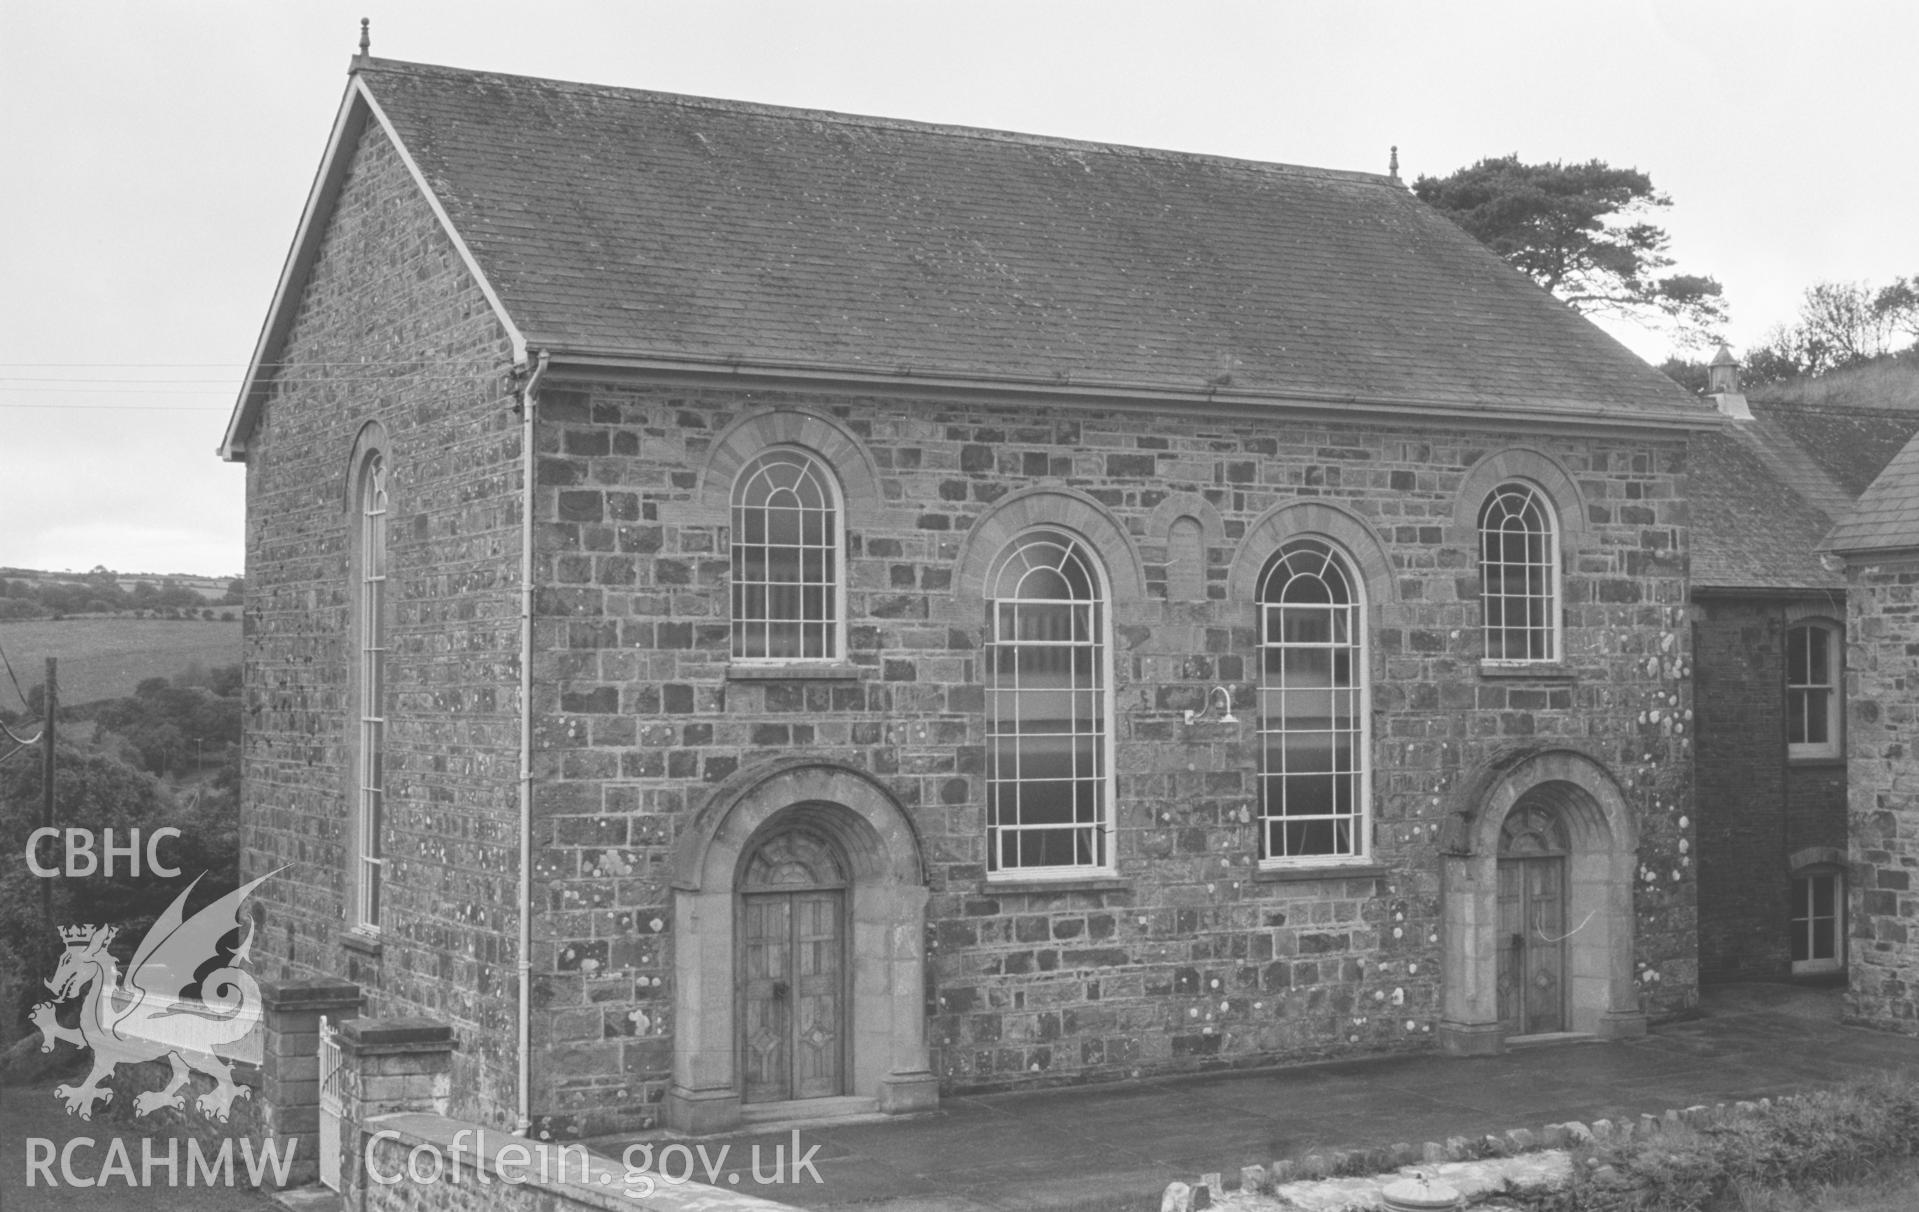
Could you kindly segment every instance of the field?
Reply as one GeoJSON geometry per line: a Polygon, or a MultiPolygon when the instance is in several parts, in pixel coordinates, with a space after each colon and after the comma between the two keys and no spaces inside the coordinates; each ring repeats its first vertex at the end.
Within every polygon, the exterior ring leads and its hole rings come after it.
{"type": "MultiPolygon", "coordinates": [[[[54,621],[38,620],[0,622],[0,647],[24,691],[43,681],[46,657],[58,659],[59,702],[67,706],[130,695],[140,681],[154,677],[171,677],[196,662],[208,668],[239,663],[241,659],[241,622],[118,618],[79,618],[54,621]]],[[[23,705],[0,669],[0,704],[17,711],[23,705]]]]}

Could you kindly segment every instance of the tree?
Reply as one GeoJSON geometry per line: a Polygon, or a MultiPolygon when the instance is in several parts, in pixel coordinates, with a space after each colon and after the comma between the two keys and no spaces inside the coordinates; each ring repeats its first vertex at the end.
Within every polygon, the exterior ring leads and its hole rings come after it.
{"type": "MultiPolygon", "coordinates": [[[[123,963],[154,919],[195,876],[206,873],[187,908],[190,913],[238,884],[237,800],[224,784],[185,803],[178,803],[158,780],[129,766],[110,753],[80,748],[61,740],[56,759],[55,816],[60,827],[85,829],[97,838],[109,827],[121,842],[137,827],[144,839],[164,825],[180,829],[181,835],[162,843],[161,857],[181,870],[178,877],[162,877],[143,867],[137,876],[119,867],[113,876],[55,877],[51,882],[56,927],[86,922],[122,927],[114,949],[123,963]]],[[[28,836],[39,823],[43,766],[37,760],[0,765],[0,845],[11,858],[0,870],[0,963],[25,977],[20,1007],[0,1007],[9,1018],[48,997],[43,983],[59,950],[58,939],[41,917],[40,890],[44,880],[33,875],[23,857],[28,836]]]]}
{"type": "Polygon", "coordinates": [[[1713,329],[1726,318],[1720,283],[1708,276],[1661,273],[1675,264],[1667,253],[1669,235],[1646,216],[1671,204],[1668,197],[1655,191],[1648,174],[1594,160],[1581,164],[1526,164],[1511,156],[1485,159],[1442,178],[1420,176],[1413,185],[1415,194],[1575,310],[1666,322],[1691,345],[1716,340],[1713,329]]]}
{"type": "Polygon", "coordinates": [[[1914,348],[1919,348],[1919,274],[1910,277],[1896,278],[1874,296],[1873,307],[1888,327],[1913,339],[1914,348]]]}
{"type": "Polygon", "coordinates": [[[1802,298],[1797,318],[1774,329],[1760,345],[1747,354],[1745,379],[1755,385],[1817,375],[1873,361],[1899,350],[1902,336],[1919,339],[1919,277],[1892,280],[1887,286],[1876,289],[1867,283],[1821,282],[1807,288],[1802,298]]]}

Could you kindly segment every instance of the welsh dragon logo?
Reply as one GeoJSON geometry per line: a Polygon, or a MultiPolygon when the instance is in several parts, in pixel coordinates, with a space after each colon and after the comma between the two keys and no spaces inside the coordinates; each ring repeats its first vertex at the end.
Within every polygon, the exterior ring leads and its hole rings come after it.
{"type": "Polygon", "coordinates": [[[214,1078],[215,1089],[196,1098],[196,1107],[204,1116],[226,1122],[234,1099],[250,1097],[251,1091],[234,1083],[230,1064],[239,1043],[257,1026],[260,995],[255,979],[237,966],[248,959],[252,930],[242,931],[238,910],[247,896],[275,872],[239,887],[186,919],[182,909],[201,875],[181,893],[145,934],[131,959],[125,985],[108,946],[118,931],[114,927],[76,926],[60,930],[66,949],[47,985],[55,1000],[38,1004],[30,1016],[42,1035],[43,1053],[62,1040],[93,1051],[92,1070],[81,1086],[59,1085],[54,1092],[70,1113],[91,1120],[95,1102],[111,1101],[113,1093],[100,1084],[120,1063],[138,1063],[167,1056],[172,1078],[164,1088],[138,1094],[133,1104],[140,1117],[161,1107],[182,1108],[190,1068],[214,1078]],[[58,1025],[54,1006],[85,991],[77,1029],[58,1025]]]}

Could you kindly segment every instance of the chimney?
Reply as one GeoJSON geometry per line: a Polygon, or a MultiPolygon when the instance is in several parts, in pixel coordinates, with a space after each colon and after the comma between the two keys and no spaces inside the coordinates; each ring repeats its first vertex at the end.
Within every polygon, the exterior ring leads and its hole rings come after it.
{"type": "Polygon", "coordinates": [[[1753,420],[1753,415],[1740,389],[1739,365],[1723,343],[1708,368],[1709,380],[1707,393],[1721,413],[1737,420],[1753,420]]]}

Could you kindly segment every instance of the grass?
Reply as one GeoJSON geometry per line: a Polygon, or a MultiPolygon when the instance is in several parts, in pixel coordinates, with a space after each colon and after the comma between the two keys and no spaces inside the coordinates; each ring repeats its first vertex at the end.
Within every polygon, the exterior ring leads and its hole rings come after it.
{"type": "Polygon", "coordinates": [[[1856,1206],[1843,1201],[1857,1198],[1860,1212],[1915,1208],[1911,1192],[1919,1150],[1919,1080],[1907,1074],[1882,1076],[1782,1100],[1748,1114],[1645,1138],[1607,1142],[1573,1151],[1573,1186],[1531,1205],[1538,1212],[1829,1212],[1856,1206]]]}
{"type": "Polygon", "coordinates": [[[1908,1212],[1919,1207],[1919,1162],[1908,1161],[1872,1175],[1837,1183],[1819,1183],[1797,1189],[1787,1187],[1738,1191],[1738,1212],[1908,1212]]]}
{"type": "MultiPolygon", "coordinates": [[[[44,680],[45,658],[58,658],[59,701],[66,706],[131,695],[139,682],[152,677],[171,677],[196,662],[208,668],[239,663],[241,659],[241,622],[118,618],[0,621],[0,645],[23,693],[44,680]]],[[[23,707],[10,682],[0,681],[0,703],[17,711],[23,707]]]]}
{"type": "Polygon", "coordinates": [[[1919,407],[1919,357],[1901,355],[1835,371],[1813,378],[1756,387],[1749,393],[1754,400],[1799,404],[1912,410],[1919,407]]]}

